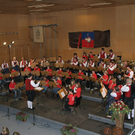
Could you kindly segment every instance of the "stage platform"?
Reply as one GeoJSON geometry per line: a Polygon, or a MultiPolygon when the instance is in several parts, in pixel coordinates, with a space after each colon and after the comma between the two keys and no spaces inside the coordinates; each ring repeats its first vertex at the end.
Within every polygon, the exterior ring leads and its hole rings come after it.
{"type": "MultiPolygon", "coordinates": [[[[115,126],[114,127],[114,123],[110,123],[106,121],[105,122],[101,120],[94,119],[96,115],[98,117],[104,118],[106,117],[105,112],[101,107],[101,98],[98,91],[94,93],[90,93],[89,91],[83,91],[82,96],[83,98],[81,102],[81,109],[78,107],[76,108],[77,114],[74,112],[70,113],[65,111],[60,112],[62,108],[62,103],[60,98],[51,98],[51,96],[50,92],[47,92],[46,96],[43,96],[42,98],[42,94],[41,92],[37,92],[36,95],[34,102],[34,108],[35,106],[34,114],[37,116],[45,118],[56,121],[61,123],[68,124],[70,123],[77,127],[83,129],[91,132],[85,134],[88,135],[92,134],[94,135],[99,134],[104,135],[103,131],[105,127],[110,127],[112,130],[115,126]],[[89,115],[93,115],[92,117],[89,115]]],[[[8,104],[12,113],[13,108],[14,109],[20,110],[31,114],[32,117],[33,111],[28,109],[27,106],[27,98],[25,92],[25,90],[22,90],[22,100],[20,100],[16,101],[13,94],[9,94],[5,96],[0,96],[0,104],[7,109],[8,104]],[[7,101],[8,99],[8,103],[7,101]]],[[[124,129],[125,135],[129,133],[130,132],[130,128],[125,127],[124,129]]],[[[126,120],[124,121],[132,126],[133,120],[128,121],[126,120]]]]}

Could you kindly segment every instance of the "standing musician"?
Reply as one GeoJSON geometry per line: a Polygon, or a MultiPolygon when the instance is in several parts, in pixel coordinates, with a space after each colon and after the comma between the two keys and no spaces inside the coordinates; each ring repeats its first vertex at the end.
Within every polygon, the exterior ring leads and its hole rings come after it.
{"type": "Polygon", "coordinates": [[[108,66],[107,64],[107,69],[108,75],[110,75],[114,74],[114,67],[112,62],[110,62],[108,66]]]}
{"type": "Polygon", "coordinates": [[[87,58],[91,59],[95,57],[93,55],[91,51],[89,54],[89,57],[87,58]]]}
{"type": "Polygon", "coordinates": [[[78,59],[77,58],[73,58],[73,62],[72,60],[71,65],[76,66],[78,66],[78,59]]]}
{"type": "Polygon", "coordinates": [[[70,90],[71,88],[75,94],[76,92],[76,88],[77,90],[76,84],[74,80],[72,80],[70,85],[69,86],[70,90]]]}
{"type": "Polygon", "coordinates": [[[7,60],[3,60],[2,67],[4,75],[5,74],[9,73],[9,66],[7,62],[5,61],[7,60]]]}
{"type": "Polygon", "coordinates": [[[110,49],[109,52],[108,57],[110,60],[110,61],[114,59],[115,56],[112,49],[110,49]]]}
{"type": "Polygon", "coordinates": [[[32,57],[29,62],[28,67],[32,68],[31,67],[31,64],[34,63],[34,59],[32,57]]]}
{"type": "Polygon", "coordinates": [[[27,63],[26,66],[24,69],[24,71],[29,71],[31,74],[31,68],[27,66],[29,65],[27,63]]]}
{"type": "Polygon", "coordinates": [[[82,58],[82,63],[79,65],[85,67],[87,66],[87,61],[85,57],[82,58]]]}
{"type": "Polygon", "coordinates": [[[44,93],[44,95],[47,90],[49,86],[49,81],[44,75],[44,78],[43,78],[46,84],[47,85],[42,86],[44,89],[41,91],[44,93]]]}
{"type": "Polygon", "coordinates": [[[26,90],[26,94],[28,98],[27,101],[28,109],[33,110],[34,109],[33,105],[34,95],[35,97],[34,91],[34,87],[38,87],[40,83],[40,80],[36,85],[35,80],[32,80],[32,74],[29,74],[27,79],[25,80],[26,90]]]}
{"type": "Polygon", "coordinates": [[[55,62],[58,63],[63,63],[64,65],[64,61],[63,61],[61,56],[59,56],[57,61],[55,62]]]}
{"type": "Polygon", "coordinates": [[[15,67],[15,65],[19,65],[18,60],[17,62],[16,57],[14,57],[12,63],[12,67],[15,67]]]}
{"type": "Polygon", "coordinates": [[[126,71],[125,77],[128,78],[132,79],[134,74],[134,72],[132,70],[132,66],[130,64],[127,68],[127,73],[126,71]],[[126,74],[127,74],[127,75],[126,76],[126,74]]]}
{"type": "Polygon", "coordinates": [[[69,91],[67,98],[69,100],[66,100],[65,106],[65,110],[69,111],[70,112],[74,111],[69,108],[69,107],[73,105],[74,105],[75,99],[74,93],[73,90],[69,89],[68,91],[69,91]]]}
{"type": "Polygon", "coordinates": [[[50,81],[52,77],[52,72],[51,74],[52,70],[49,65],[48,67],[47,65],[47,68],[46,70],[49,74],[47,77],[50,81]]]}
{"type": "Polygon", "coordinates": [[[99,54],[98,58],[101,59],[107,58],[107,56],[105,52],[104,53],[104,48],[101,48],[101,52],[99,54]]]}
{"type": "Polygon", "coordinates": [[[74,53],[73,57],[72,57],[71,61],[74,61],[75,58],[78,62],[79,60],[79,56],[78,58],[77,53],[74,53]]]}
{"type": "Polygon", "coordinates": [[[106,68],[106,64],[105,64],[103,59],[102,58],[100,65],[99,63],[99,67],[101,67],[105,69],[106,68]]]}
{"type": "Polygon", "coordinates": [[[87,65],[87,67],[94,67],[94,63],[92,59],[90,59],[87,65]]]}
{"type": "Polygon", "coordinates": [[[84,59],[88,60],[87,54],[84,52],[82,58],[86,58],[84,59]]]}
{"type": "Polygon", "coordinates": [[[58,93],[57,93],[62,87],[62,81],[60,77],[57,77],[57,82],[54,78],[53,80],[57,86],[58,87],[56,87],[52,89],[52,93],[53,95],[51,96],[54,96],[55,93],[58,97],[58,93]]]}
{"type": "Polygon", "coordinates": [[[20,68],[22,68],[22,72],[26,66],[27,62],[24,58],[25,57],[22,57],[22,61],[20,63],[20,68]]]}
{"type": "Polygon", "coordinates": [[[49,61],[46,60],[46,56],[45,58],[44,56],[41,62],[41,66],[43,70],[46,70],[47,68],[45,64],[47,64],[45,63],[49,61]]]}

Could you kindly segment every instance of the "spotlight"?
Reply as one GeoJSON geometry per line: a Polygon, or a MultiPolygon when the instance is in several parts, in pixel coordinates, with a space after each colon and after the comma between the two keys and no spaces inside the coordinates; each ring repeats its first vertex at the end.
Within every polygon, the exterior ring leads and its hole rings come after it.
{"type": "Polygon", "coordinates": [[[6,42],[4,42],[3,45],[6,45],[6,42]]]}
{"type": "Polygon", "coordinates": [[[11,44],[14,44],[14,41],[11,41],[11,44]]]}

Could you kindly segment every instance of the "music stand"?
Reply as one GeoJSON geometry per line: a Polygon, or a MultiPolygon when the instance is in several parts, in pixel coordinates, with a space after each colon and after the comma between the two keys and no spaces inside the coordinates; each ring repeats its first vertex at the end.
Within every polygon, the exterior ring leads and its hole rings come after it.
{"type": "Polygon", "coordinates": [[[37,63],[32,63],[31,65],[31,69],[34,69],[35,66],[39,64],[37,63]]]}
{"type": "Polygon", "coordinates": [[[49,62],[45,62],[44,64],[45,65],[41,67],[45,67],[50,66],[49,62]]]}
{"type": "Polygon", "coordinates": [[[52,62],[56,62],[56,57],[49,57],[49,61],[52,62]]]}
{"type": "Polygon", "coordinates": [[[50,88],[54,88],[57,87],[56,83],[51,81],[48,82],[50,88]]]}
{"type": "Polygon", "coordinates": [[[41,75],[44,76],[48,76],[49,75],[48,71],[41,71],[41,75]]]}
{"type": "Polygon", "coordinates": [[[17,83],[15,87],[15,89],[20,89],[24,86],[24,82],[19,82],[21,83],[17,83]]]}
{"type": "Polygon", "coordinates": [[[97,80],[93,77],[91,76],[89,77],[92,82],[97,83],[97,80]]]}
{"type": "Polygon", "coordinates": [[[66,77],[64,78],[70,77],[68,73],[66,72],[61,72],[62,77],[66,77]]]}
{"type": "Polygon", "coordinates": [[[114,71],[114,73],[121,74],[120,70],[117,68],[115,68],[114,71]]]}
{"type": "Polygon", "coordinates": [[[51,71],[52,75],[56,77],[57,76],[59,76],[59,73],[56,71],[52,71],[52,73],[51,71]]]}
{"type": "Polygon", "coordinates": [[[31,71],[31,74],[35,76],[40,76],[40,72],[38,71],[31,71]]]}
{"type": "Polygon", "coordinates": [[[73,66],[72,64],[71,68],[78,70],[81,68],[78,66],[73,66]]]}
{"type": "Polygon", "coordinates": [[[35,63],[40,63],[42,60],[43,59],[36,59],[35,63]]]}
{"type": "Polygon", "coordinates": [[[71,78],[78,79],[78,75],[74,73],[71,73],[71,78]]]}
{"type": "Polygon", "coordinates": [[[29,71],[21,71],[21,76],[29,76],[27,75],[31,72],[29,71]]]}
{"type": "Polygon", "coordinates": [[[3,74],[3,78],[4,80],[10,78],[10,73],[6,73],[8,74],[3,74]]]}
{"type": "Polygon", "coordinates": [[[102,67],[97,67],[97,68],[99,72],[103,72],[104,70],[104,68],[102,67]]]}
{"type": "Polygon", "coordinates": [[[97,71],[96,67],[90,67],[89,65],[89,69],[90,71],[94,70],[96,73],[97,71]]]}
{"type": "Polygon", "coordinates": [[[11,77],[15,77],[19,76],[19,71],[15,72],[11,72],[11,77]]]}
{"type": "Polygon", "coordinates": [[[84,71],[88,71],[88,68],[86,67],[81,66],[80,69],[84,71]]]}
{"type": "Polygon", "coordinates": [[[88,76],[84,75],[81,75],[83,79],[84,80],[89,81],[90,80],[88,76]]]}
{"type": "Polygon", "coordinates": [[[53,65],[57,68],[61,68],[60,67],[62,68],[63,67],[63,63],[55,63],[55,65],[53,65]]]}

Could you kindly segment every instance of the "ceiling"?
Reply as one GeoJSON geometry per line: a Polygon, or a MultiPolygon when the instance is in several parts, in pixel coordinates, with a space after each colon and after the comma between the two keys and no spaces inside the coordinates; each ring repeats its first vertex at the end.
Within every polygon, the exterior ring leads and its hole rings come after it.
{"type": "Polygon", "coordinates": [[[51,12],[60,11],[69,10],[73,10],[83,8],[97,8],[102,7],[117,6],[128,5],[135,4],[135,0],[102,0],[0,0],[0,13],[3,14],[27,14],[34,13],[51,12]],[[54,6],[44,7],[36,8],[34,7],[28,8],[28,6],[35,5],[39,5],[41,4],[54,4],[54,6]],[[111,4],[102,5],[96,6],[89,6],[89,4],[101,3],[106,3],[111,2],[111,4]],[[34,11],[35,10],[40,10],[38,11],[34,11]],[[32,11],[30,11],[31,9],[32,11]]]}

